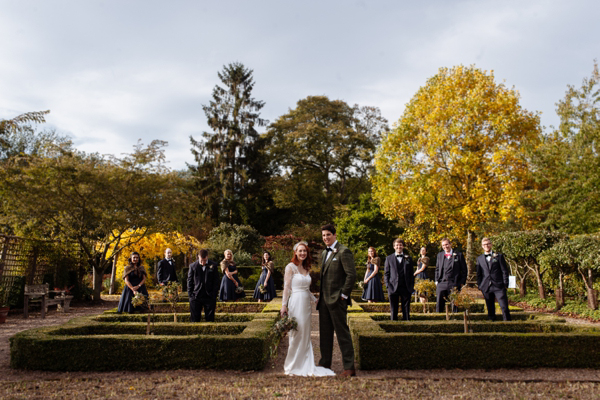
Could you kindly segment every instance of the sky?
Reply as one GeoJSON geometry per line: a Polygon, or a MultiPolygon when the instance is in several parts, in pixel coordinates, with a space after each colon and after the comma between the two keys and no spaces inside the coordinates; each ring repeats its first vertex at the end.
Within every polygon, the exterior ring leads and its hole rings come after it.
{"type": "Polygon", "coordinates": [[[220,83],[217,74],[228,63],[240,62],[254,71],[254,99],[266,102],[260,116],[273,122],[307,96],[322,95],[359,105],[378,107],[391,125],[400,119],[405,106],[421,86],[442,67],[471,64],[486,71],[493,70],[496,81],[519,91],[524,109],[541,112],[541,121],[547,133],[559,123],[555,103],[564,97],[568,85],[580,86],[583,79],[591,75],[594,60],[600,58],[600,0],[461,1],[333,0],[251,0],[188,1],[184,0],[0,0],[0,120],[31,111],[50,110],[45,126],[71,138],[78,150],[118,155],[131,152],[138,139],[147,144],[156,139],[168,141],[166,155],[170,169],[186,169],[186,163],[195,163],[190,150],[190,135],[199,140],[203,131],[210,131],[201,106],[209,103],[213,87],[220,83]]]}

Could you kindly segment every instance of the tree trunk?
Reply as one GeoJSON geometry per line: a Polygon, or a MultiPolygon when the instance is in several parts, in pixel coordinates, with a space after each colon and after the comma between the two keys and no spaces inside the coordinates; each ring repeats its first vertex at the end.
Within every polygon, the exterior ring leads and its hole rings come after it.
{"type": "Polygon", "coordinates": [[[564,305],[564,294],[563,279],[563,275],[565,275],[561,272],[559,272],[559,286],[556,290],[555,298],[556,302],[556,310],[560,310],[564,305]]]}
{"type": "Polygon", "coordinates": [[[94,266],[93,269],[93,295],[92,293],[93,302],[99,302],[101,299],[102,284],[103,272],[103,268],[100,266],[94,266]]]}
{"type": "Polygon", "coordinates": [[[472,276],[475,274],[475,269],[473,268],[475,259],[474,254],[474,248],[473,250],[474,244],[473,245],[474,237],[474,232],[468,229],[467,234],[467,252],[466,256],[467,270],[467,283],[470,282],[476,281],[476,277],[472,276]]]}
{"type": "Polygon", "coordinates": [[[519,282],[519,296],[521,297],[525,297],[526,295],[526,276],[523,276],[519,282]]]}
{"type": "Polygon", "coordinates": [[[110,283],[109,294],[114,294],[115,290],[116,274],[118,255],[120,255],[118,253],[113,256],[113,260],[111,274],[110,283]]]}
{"type": "Polygon", "coordinates": [[[540,299],[546,299],[546,297],[543,283],[541,274],[538,267],[537,269],[536,267],[535,271],[538,287],[538,291],[540,299]]]}

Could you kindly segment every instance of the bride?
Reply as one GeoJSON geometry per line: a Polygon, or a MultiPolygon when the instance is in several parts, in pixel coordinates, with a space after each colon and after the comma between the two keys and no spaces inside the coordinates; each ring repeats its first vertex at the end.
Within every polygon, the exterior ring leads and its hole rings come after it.
{"type": "Polygon", "coordinates": [[[297,330],[289,331],[289,346],[284,365],[284,371],[286,375],[314,376],[331,376],[336,375],[332,370],[315,365],[311,337],[311,320],[312,302],[316,302],[316,299],[309,290],[311,282],[310,272],[311,259],[307,243],[302,241],[294,245],[294,255],[291,261],[285,268],[283,299],[280,313],[282,317],[286,314],[297,319],[297,330]]]}

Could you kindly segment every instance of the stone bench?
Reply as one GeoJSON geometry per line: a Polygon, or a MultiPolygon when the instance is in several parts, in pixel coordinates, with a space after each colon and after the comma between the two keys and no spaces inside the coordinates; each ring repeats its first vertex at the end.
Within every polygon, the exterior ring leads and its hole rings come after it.
{"type": "Polygon", "coordinates": [[[41,318],[45,318],[45,316],[48,311],[48,306],[53,305],[57,305],[57,309],[63,312],[68,312],[73,296],[66,295],[66,291],[62,290],[54,291],[49,290],[49,284],[44,284],[42,285],[25,285],[24,296],[24,318],[28,318],[30,303],[40,303],[41,309],[41,318]],[[50,294],[54,294],[54,297],[50,298],[50,294]]]}

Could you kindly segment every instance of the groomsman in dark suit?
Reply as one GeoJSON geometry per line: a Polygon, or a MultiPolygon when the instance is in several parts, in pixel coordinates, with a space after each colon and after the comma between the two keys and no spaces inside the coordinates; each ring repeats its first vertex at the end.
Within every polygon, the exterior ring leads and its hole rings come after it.
{"type": "Polygon", "coordinates": [[[385,261],[384,277],[387,288],[390,305],[391,320],[398,320],[398,307],[400,301],[402,309],[402,320],[410,320],[410,308],[411,296],[414,290],[414,265],[409,255],[403,252],[405,242],[399,238],[394,241],[395,253],[388,255],[385,261]]]}
{"type": "Polygon", "coordinates": [[[205,318],[207,322],[214,322],[216,306],[216,299],[220,284],[220,279],[217,263],[208,259],[208,250],[202,249],[198,254],[198,260],[191,264],[188,271],[187,286],[190,304],[191,322],[201,322],[202,307],[205,313],[205,318]]]}
{"type": "Polygon", "coordinates": [[[503,254],[493,252],[491,239],[486,238],[482,238],[482,246],[485,252],[477,258],[477,283],[479,288],[484,296],[488,313],[488,319],[496,321],[495,306],[495,300],[496,298],[501,309],[504,321],[511,321],[508,302],[507,293],[509,278],[509,271],[503,254]]]}
{"type": "Polygon", "coordinates": [[[158,263],[157,272],[157,279],[160,285],[163,286],[168,282],[177,282],[176,270],[175,261],[172,257],[172,251],[169,247],[165,251],[165,258],[158,263]]]}
{"type": "Polygon", "coordinates": [[[466,282],[467,276],[467,266],[463,254],[453,250],[449,239],[445,238],[441,242],[443,251],[437,254],[435,277],[435,282],[437,286],[437,295],[436,312],[445,312],[445,307],[446,299],[450,294],[454,287],[459,291],[466,282]]]}

